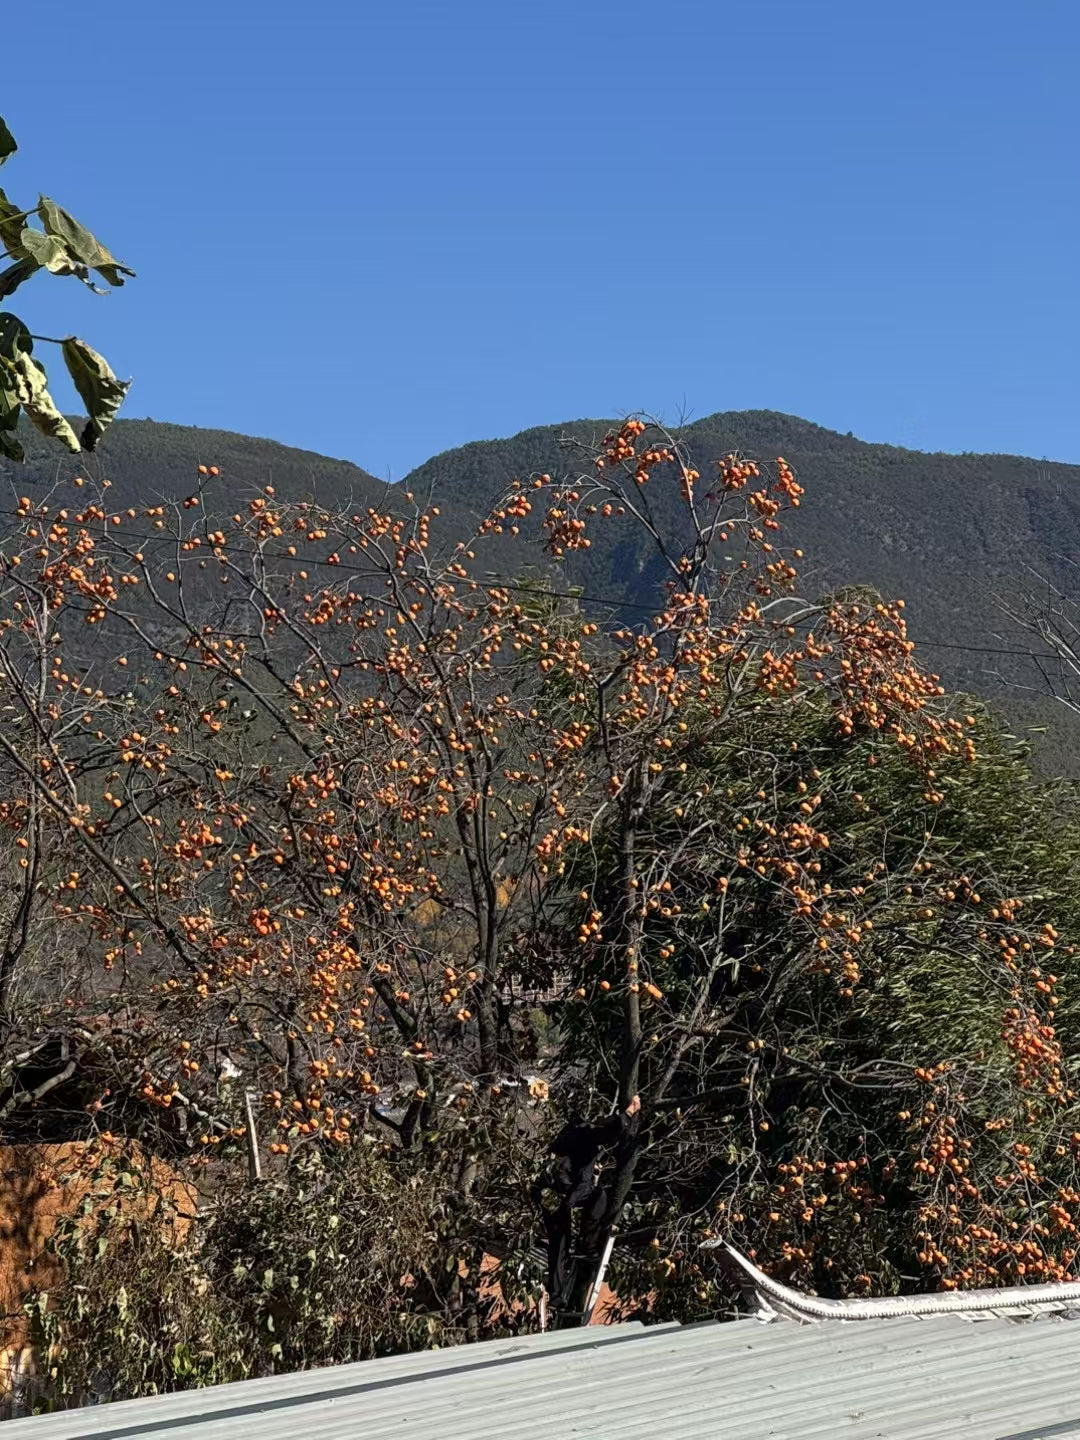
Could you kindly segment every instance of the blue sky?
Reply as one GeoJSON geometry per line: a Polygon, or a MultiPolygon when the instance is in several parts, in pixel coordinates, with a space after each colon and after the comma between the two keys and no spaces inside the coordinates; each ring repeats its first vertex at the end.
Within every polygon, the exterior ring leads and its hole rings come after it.
{"type": "Polygon", "coordinates": [[[43,190],[73,211],[139,273],[126,290],[97,302],[74,282],[41,278],[19,292],[19,311],[43,333],[82,333],[135,381],[126,414],[247,431],[350,459],[393,479],[441,448],[542,423],[645,409],[671,419],[751,406],[784,410],[866,438],[928,449],[1011,451],[1080,462],[1077,356],[1080,128],[1075,109],[1080,13],[1076,0],[878,0],[543,0],[313,0],[115,1],[99,13],[56,0],[6,16],[2,111],[22,147],[1,178],[15,200],[43,190]]]}

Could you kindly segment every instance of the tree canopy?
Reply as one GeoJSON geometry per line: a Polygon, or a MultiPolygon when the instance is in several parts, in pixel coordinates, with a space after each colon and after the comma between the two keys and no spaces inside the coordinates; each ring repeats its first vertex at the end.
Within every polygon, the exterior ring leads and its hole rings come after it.
{"type": "MultiPolygon", "coordinates": [[[[1069,791],[1040,784],[989,718],[920,665],[899,602],[861,588],[807,596],[780,527],[804,494],[792,466],[727,452],[702,474],[673,434],[633,418],[551,470],[510,482],[467,540],[447,527],[437,495],[338,510],[264,487],[223,511],[220,467],[202,464],[182,501],[124,509],[80,476],[45,499],[20,499],[0,550],[0,818],[11,838],[0,984],[7,1033],[0,1115],[12,1135],[132,1137],[197,1177],[209,1200],[190,1259],[208,1296],[195,1319],[174,1287],[170,1322],[189,1349],[211,1313],[239,1370],[193,1370],[202,1379],[379,1349],[335,1284],[301,1196],[373,1193],[428,1220],[395,1251],[375,1214],[355,1217],[371,1252],[400,1258],[393,1314],[426,1317],[420,1327],[384,1322],[400,1344],[534,1322],[541,1285],[560,1324],[577,1322],[609,1236],[623,1303],[681,1317],[722,1311],[727,1290],[697,1247],[720,1228],[774,1272],[834,1295],[1003,1283],[1072,1273],[1079,1199],[1076,1064],[1077,833],[1069,791]],[[641,528],[657,560],[657,603],[632,613],[591,608],[557,568],[617,520],[641,528]],[[685,544],[654,522],[658,491],[683,506],[685,544]],[[499,1258],[506,1310],[493,1303],[483,1256],[499,1258]],[[260,1226],[284,1259],[259,1272],[260,1226]]],[[[47,1319],[69,1356],[117,1298],[116,1268],[47,1319]]],[[[68,1266],[84,1278],[122,1240],[68,1235],[68,1266]]],[[[171,1355],[156,1350],[127,1388],[165,1383],[171,1355]]],[[[375,1293],[355,1251],[341,1285],[375,1293]]],[[[149,1326],[124,1283],[122,1327],[149,1326]]]]}

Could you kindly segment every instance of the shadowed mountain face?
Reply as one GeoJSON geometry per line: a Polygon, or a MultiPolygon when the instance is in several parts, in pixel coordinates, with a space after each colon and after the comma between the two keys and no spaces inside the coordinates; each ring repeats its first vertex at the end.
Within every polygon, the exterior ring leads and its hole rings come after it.
{"type": "Polygon", "coordinates": [[[271,482],[281,496],[293,499],[303,496],[334,504],[346,504],[353,497],[367,504],[386,493],[386,486],[351,463],[284,446],[273,441],[235,433],[147,421],[117,421],[93,456],[72,456],[28,427],[20,427],[20,436],[27,453],[27,462],[18,466],[0,458],[0,484],[5,492],[39,496],[59,478],[83,475],[110,479],[116,505],[150,506],[160,499],[183,499],[196,489],[198,464],[216,465],[222,470],[221,499],[225,505],[271,482]]]}
{"type": "MultiPolygon", "coordinates": [[[[866,443],[774,411],[723,412],[694,423],[680,432],[706,480],[717,459],[734,449],[766,462],[782,455],[794,466],[806,492],[799,512],[786,515],[781,542],[804,548],[803,588],[811,599],[836,585],[866,583],[907,602],[910,629],[925,662],[953,687],[969,690],[1003,707],[1018,729],[1049,724],[1037,747],[1047,768],[1076,770],[1080,728],[1060,708],[1048,705],[1039,671],[1023,655],[1030,647],[1026,635],[1003,615],[999,603],[1049,573],[1063,589],[1075,588],[1070,561],[1080,560],[1080,467],[1002,456],[930,454],[866,443]]],[[[272,483],[282,498],[310,497],[332,506],[385,501],[388,487],[355,465],[238,434],[145,421],[117,422],[95,457],[70,457],[34,434],[28,436],[29,463],[21,467],[0,461],[0,481],[8,492],[41,496],[58,476],[91,473],[110,478],[116,505],[145,505],[192,493],[198,463],[218,465],[223,473],[206,499],[210,508],[230,509],[255,487],[272,483]]],[[[571,473],[583,463],[565,439],[599,440],[612,422],[599,420],[532,429],[509,439],[477,442],[432,458],[401,483],[419,499],[435,491],[449,532],[459,536],[514,476],[571,473]]],[[[611,524],[595,528],[593,549],[569,556],[565,575],[595,597],[646,605],[654,599],[661,571],[636,534],[611,524]]],[[[647,495],[661,529],[677,538],[681,519],[677,489],[657,476],[647,495]]],[[[481,567],[501,574],[521,561],[496,544],[481,559],[481,567]]]]}
{"type": "MultiPolygon", "coordinates": [[[[1072,718],[1046,700],[1045,684],[1026,654],[1032,642],[1002,611],[1000,602],[1036,585],[1036,574],[1051,575],[1063,590],[1078,588],[1070,561],[1080,560],[1080,468],[1005,455],[931,454],[870,444],[774,411],[716,413],[679,431],[705,481],[718,459],[736,448],[758,460],[788,459],[806,491],[799,511],[785,515],[780,543],[806,550],[800,570],[808,599],[841,584],[872,584],[888,597],[906,599],[909,627],[925,665],[939,672],[951,688],[967,689],[1003,708],[1022,736],[1030,726],[1051,728],[1036,737],[1044,765],[1076,771],[1079,730],[1072,718]]],[[[611,422],[585,421],[527,431],[510,439],[472,444],[435,457],[414,471],[405,483],[420,495],[433,486],[447,508],[478,508],[511,476],[572,471],[577,461],[559,437],[600,438],[611,422]]],[[[638,541],[596,528],[593,549],[571,556],[567,573],[589,593],[624,601],[650,601],[660,574],[638,541]]],[[[674,482],[647,496],[663,529],[677,533],[680,501],[674,482]]]]}

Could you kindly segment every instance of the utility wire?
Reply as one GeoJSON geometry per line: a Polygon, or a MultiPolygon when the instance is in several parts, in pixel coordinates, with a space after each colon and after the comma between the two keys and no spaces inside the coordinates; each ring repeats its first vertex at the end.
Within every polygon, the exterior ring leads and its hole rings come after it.
{"type": "MultiPolygon", "coordinates": [[[[468,576],[463,583],[473,583],[482,588],[500,588],[520,593],[541,595],[601,605],[614,609],[633,610],[645,613],[655,613],[658,605],[590,594],[579,590],[560,590],[513,580],[488,572],[482,577],[468,576]]],[[[955,650],[970,653],[1052,660],[1059,658],[1055,652],[1039,652],[1020,647],[982,646],[928,639],[907,637],[918,647],[955,650]]],[[[264,550],[266,558],[309,568],[316,567],[348,575],[377,576],[383,572],[341,562],[335,562],[264,550]]],[[[163,532],[149,533],[123,529],[122,537],[164,544],[175,543],[178,537],[163,532]]]]}

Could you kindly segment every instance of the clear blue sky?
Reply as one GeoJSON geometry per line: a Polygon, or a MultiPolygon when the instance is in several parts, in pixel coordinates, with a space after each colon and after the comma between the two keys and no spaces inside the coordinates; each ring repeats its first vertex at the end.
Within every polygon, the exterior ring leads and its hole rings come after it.
{"type": "Polygon", "coordinates": [[[1,178],[15,199],[41,188],[80,217],[140,275],[125,291],[97,302],[72,281],[37,280],[17,297],[36,329],[82,333],[136,382],[126,414],[249,431],[354,460],[394,479],[436,450],[536,424],[643,408],[670,418],[745,407],[779,408],[866,438],[931,449],[1014,451],[1080,462],[1078,339],[1080,6],[1076,0],[652,0],[258,0],[117,0],[97,12],[66,0],[22,1],[4,21],[5,72],[1,108],[22,147],[1,178]]]}

